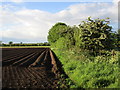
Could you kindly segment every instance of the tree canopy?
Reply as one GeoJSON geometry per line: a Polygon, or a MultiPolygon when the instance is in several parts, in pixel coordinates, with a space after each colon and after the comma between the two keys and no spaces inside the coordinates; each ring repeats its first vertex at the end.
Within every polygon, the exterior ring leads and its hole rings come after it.
{"type": "Polygon", "coordinates": [[[79,48],[84,49],[90,50],[98,52],[99,50],[106,49],[108,50],[113,48],[114,46],[114,36],[112,31],[112,27],[109,25],[110,21],[109,23],[109,18],[103,19],[94,19],[94,20],[89,17],[88,18],[86,21],[82,21],[79,26],[74,26],[72,27],[60,22],[55,24],[49,31],[48,38],[49,43],[52,44],[57,47],[58,46],[60,48],[59,44],[60,45],[64,45],[60,47],[66,48],[64,47],[70,48],[74,46],[79,48]]]}
{"type": "Polygon", "coordinates": [[[63,37],[67,30],[67,25],[64,23],[58,22],[60,23],[57,23],[50,29],[48,33],[49,35],[48,36],[48,40],[50,44],[54,43],[61,37],[63,37]]]}
{"type": "Polygon", "coordinates": [[[107,24],[109,24],[109,21],[102,19],[98,19],[92,20],[89,16],[87,20],[88,21],[84,21],[79,25],[79,29],[75,32],[75,35],[76,45],[81,48],[91,50],[96,50],[105,49],[109,49],[111,48],[113,44],[112,35],[111,36],[112,32],[111,29],[113,28],[107,24]]]}

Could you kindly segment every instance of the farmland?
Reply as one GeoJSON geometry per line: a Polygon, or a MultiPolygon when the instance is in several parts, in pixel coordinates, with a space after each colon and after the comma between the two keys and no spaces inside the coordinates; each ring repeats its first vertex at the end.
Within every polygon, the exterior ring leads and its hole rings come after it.
{"type": "Polygon", "coordinates": [[[58,87],[57,83],[59,79],[58,80],[58,76],[60,72],[58,70],[58,66],[57,64],[58,62],[53,53],[49,48],[2,48],[2,61],[1,59],[2,65],[2,88],[54,88],[58,87]]]}
{"type": "Polygon", "coordinates": [[[119,81],[119,71],[120,49],[120,33],[115,33],[111,31],[112,27],[103,19],[98,19],[92,20],[89,16],[87,20],[87,21],[82,22],[79,26],[76,26],[72,27],[64,23],[57,23],[49,30],[48,35],[48,41],[50,45],[48,49],[46,46],[45,46],[38,48],[38,46],[30,46],[29,48],[25,46],[20,46],[20,48],[17,47],[11,44],[7,45],[11,48],[7,48],[7,46],[3,47],[2,52],[2,56],[3,56],[1,61],[2,63],[3,84],[3,88],[65,88],[63,87],[70,88],[120,88],[119,81]],[[50,51],[53,50],[54,52],[50,51]],[[68,77],[70,78],[65,78],[68,77]]]}

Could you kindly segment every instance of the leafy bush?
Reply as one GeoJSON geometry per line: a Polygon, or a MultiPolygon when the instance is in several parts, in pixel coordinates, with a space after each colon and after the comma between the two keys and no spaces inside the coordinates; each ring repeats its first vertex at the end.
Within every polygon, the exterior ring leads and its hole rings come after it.
{"type": "Polygon", "coordinates": [[[86,20],[88,21],[83,21],[83,23],[79,25],[79,29],[77,30],[76,31],[75,35],[76,45],[81,48],[96,51],[94,52],[99,52],[99,50],[105,49],[109,49],[113,48],[112,44],[113,46],[112,30],[111,32],[112,27],[108,25],[108,21],[103,19],[98,19],[92,20],[90,17],[86,20]]]}

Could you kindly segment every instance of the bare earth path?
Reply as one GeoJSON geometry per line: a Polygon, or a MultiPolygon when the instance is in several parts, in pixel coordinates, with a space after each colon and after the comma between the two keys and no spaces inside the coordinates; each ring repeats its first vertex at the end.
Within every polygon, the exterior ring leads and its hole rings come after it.
{"type": "Polygon", "coordinates": [[[44,88],[42,89],[51,88],[56,88],[58,86],[57,83],[59,81],[58,77],[59,73],[59,67],[58,69],[59,64],[52,51],[48,48],[3,48],[2,51],[2,60],[0,62],[2,62],[2,87],[3,89],[8,88],[44,88]]]}

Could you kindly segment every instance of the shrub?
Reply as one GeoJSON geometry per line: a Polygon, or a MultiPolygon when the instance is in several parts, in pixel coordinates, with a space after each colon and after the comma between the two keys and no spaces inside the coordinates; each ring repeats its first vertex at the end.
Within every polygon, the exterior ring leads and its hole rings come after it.
{"type": "Polygon", "coordinates": [[[90,17],[86,20],[88,21],[82,21],[84,22],[79,25],[79,30],[76,30],[75,35],[75,37],[74,35],[76,41],[74,42],[76,42],[76,46],[81,48],[91,50],[95,52],[99,52],[99,50],[106,49],[111,49],[113,48],[113,44],[112,31],[111,32],[112,27],[108,25],[108,21],[103,19],[98,19],[92,20],[90,17]]]}

